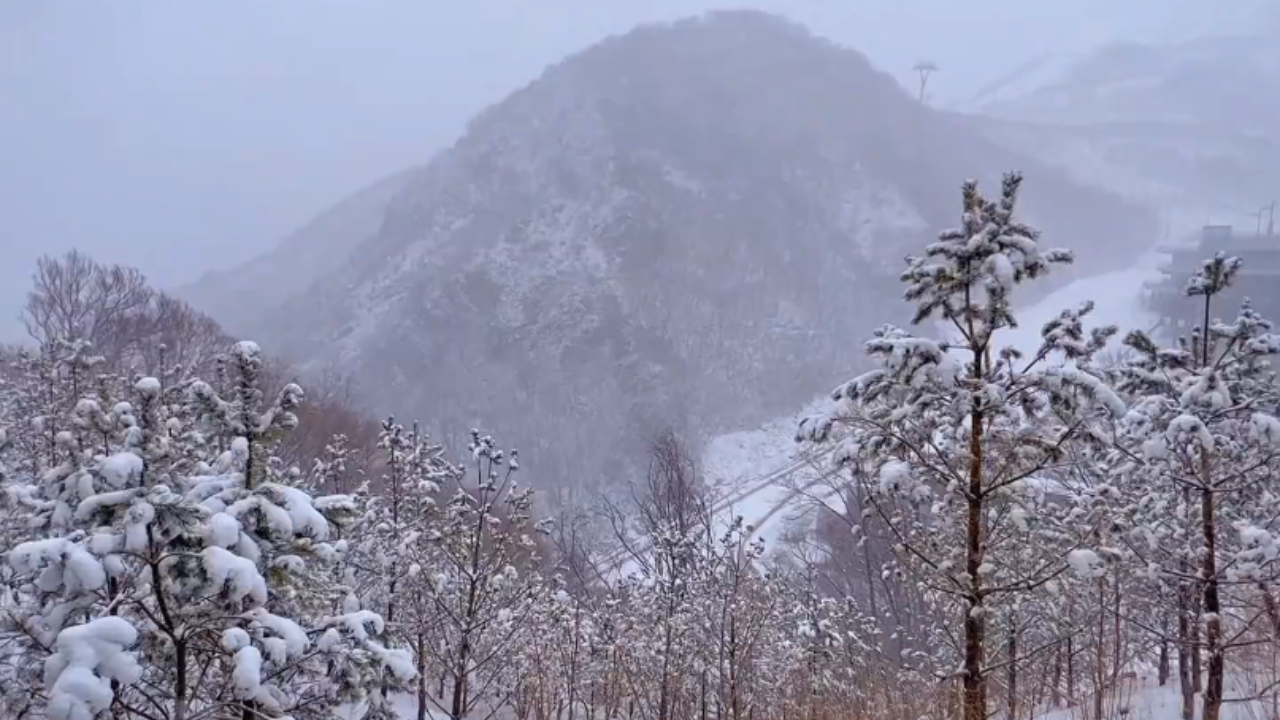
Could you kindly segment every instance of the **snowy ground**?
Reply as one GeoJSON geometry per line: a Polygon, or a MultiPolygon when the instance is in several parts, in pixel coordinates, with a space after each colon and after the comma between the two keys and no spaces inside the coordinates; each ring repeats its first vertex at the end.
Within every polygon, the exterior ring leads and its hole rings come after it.
{"type": "Polygon", "coordinates": [[[804,508],[796,489],[809,488],[809,492],[819,492],[820,488],[812,487],[826,468],[825,457],[803,456],[794,438],[800,419],[817,412],[830,402],[823,397],[808,404],[801,412],[771,421],[758,429],[731,433],[714,438],[703,451],[703,469],[705,477],[725,500],[717,507],[725,520],[739,515],[756,529],[756,534],[770,544],[776,541],[778,532],[804,508]]]}
{"type": "MultiPolygon", "coordinates": [[[[1153,678],[1148,677],[1137,681],[1114,695],[1104,698],[1103,716],[1111,718],[1121,718],[1125,720],[1181,720],[1181,699],[1176,677],[1165,687],[1157,686],[1153,678]]],[[[1246,700],[1255,697],[1270,683],[1266,680],[1239,675],[1227,678],[1225,693],[1226,701],[1223,706],[1221,720],[1276,720],[1280,708],[1268,701],[1246,700]]],[[[1056,710],[1038,716],[1037,720],[1085,720],[1093,716],[1092,698],[1080,698],[1081,706],[1056,710]]],[[[1202,698],[1196,695],[1193,720],[1200,720],[1202,698]]]]}
{"type": "MultiPolygon", "coordinates": [[[[776,419],[757,429],[731,433],[714,438],[704,449],[702,459],[704,474],[721,495],[730,499],[720,509],[725,519],[741,514],[771,545],[788,521],[802,521],[807,503],[793,489],[808,486],[815,492],[819,488],[811,485],[825,467],[824,458],[800,459],[794,436],[800,418],[815,413],[827,400],[818,399],[794,415],[776,419]]],[[[1003,332],[999,339],[1000,345],[1012,345],[1028,355],[1038,349],[1041,327],[1065,309],[1074,309],[1087,300],[1094,300],[1095,307],[1086,328],[1114,324],[1123,332],[1132,329],[1150,330],[1157,318],[1142,308],[1143,284],[1160,276],[1156,269],[1164,257],[1153,252],[1131,267],[1074,281],[1053,293],[1040,302],[1016,313],[1020,327],[1003,332]]]]}
{"type": "MultiPolygon", "coordinates": [[[[397,716],[405,720],[415,720],[418,716],[418,704],[415,694],[404,693],[393,696],[392,700],[397,716]]],[[[365,717],[366,706],[362,704],[358,706],[346,706],[338,711],[341,720],[361,720],[365,717]]],[[[446,720],[448,714],[430,706],[426,713],[427,720],[446,720]]]]}
{"type": "MultiPolygon", "coordinates": [[[[1104,717],[1119,718],[1126,720],[1181,720],[1181,701],[1176,679],[1164,687],[1157,687],[1153,677],[1143,676],[1125,685],[1121,691],[1104,699],[1104,717]]],[[[1240,702],[1242,698],[1253,697],[1272,683],[1269,679],[1257,678],[1251,679],[1238,675],[1228,679],[1226,696],[1228,700],[1223,709],[1222,720],[1277,720],[1280,716],[1280,709],[1267,702],[1250,701],[1240,702]]],[[[1092,713],[1091,699],[1082,697],[1075,707],[1059,709],[1037,715],[1036,720],[1090,720],[1092,713]]],[[[397,714],[406,720],[417,718],[417,700],[407,693],[394,699],[397,714]]],[[[350,708],[342,717],[346,720],[359,720],[363,715],[363,709],[350,708]]],[[[428,720],[444,720],[446,714],[430,708],[427,714],[428,720]]],[[[1197,695],[1194,720],[1199,720],[1201,698],[1197,695]]]]}

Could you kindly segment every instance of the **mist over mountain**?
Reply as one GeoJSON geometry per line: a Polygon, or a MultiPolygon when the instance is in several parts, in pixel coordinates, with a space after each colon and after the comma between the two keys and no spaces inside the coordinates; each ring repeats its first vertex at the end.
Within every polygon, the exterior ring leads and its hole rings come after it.
{"type": "Polygon", "coordinates": [[[255,261],[184,294],[232,326],[314,370],[331,364],[356,375],[370,410],[409,419],[483,423],[538,459],[533,476],[558,484],[594,485],[621,477],[655,430],[670,426],[700,440],[789,412],[861,362],[860,341],[879,322],[906,319],[897,276],[903,258],[959,219],[959,182],[972,175],[994,183],[1002,171],[1021,168],[1028,176],[1023,216],[1046,231],[1045,243],[1075,249],[1082,273],[1135,256],[1157,233],[1153,215],[1104,192],[1075,184],[1060,171],[995,143],[959,119],[924,108],[858,52],[831,44],[778,17],[744,10],[637,29],[573,55],[471,121],[464,137],[425,166],[380,186],[395,196],[385,204],[381,190],[344,203],[357,222],[318,221],[285,241],[291,247],[255,261]],[[324,258],[310,265],[288,261],[304,255],[324,258]]]}
{"type": "Polygon", "coordinates": [[[176,291],[195,306],[217,307],[221,324],[236,333],[258,327],[263,309],[277,307],[294,295],[305,290],[310,283],[339,269],[359,243],[374,236],[377,232],[391,200],[412,177],[412,170],[406,170],[380,180],[350,195],[281,241],[267,253],[231,268],[208,271],[197,281],[176,291]]]}
{"type": "Polygon", "coordinates": [[[1247,215],[1280,194],[1280,49],[1280,17],[1273,28],[1261,23],[1254,34],[1206,37],[1180,43],[1158,44],[1114,43],[1080,55],[1050,54],[1026,65],[980,92],[963,107],[975,116],[974,127],[1009,148],[1036,155],[1067,170],[1076,180],[1108,188],[1136,200],[1163,207],[1170,225],[1183,226],[1214,220],[1250,226],[1247,215]]]}

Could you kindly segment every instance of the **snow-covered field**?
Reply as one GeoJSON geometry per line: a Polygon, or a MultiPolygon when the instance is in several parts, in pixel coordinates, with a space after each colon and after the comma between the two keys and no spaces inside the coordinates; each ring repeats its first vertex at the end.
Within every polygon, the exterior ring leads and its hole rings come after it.
{"type": "MultiPolygon", "coordinates": [[[[756,533],[772,543],[789,520],[804,518],[806,494],[797,496],[794,489],[812,484],[825,468],[825,457],[801,459],[794,437],[799,420],[818,411],[828,400],[820,397],[795,414],[770,421],[759,428],[720,435],[708,443],[702,454],[703,473],[721,497],[730,498],[721,509],[726,519],[738,514],[757,528],[756,533]]],[[[1091,299],[1096,305],[1085,328],[1115,324],[1124,332],[1130,329],[1150,330],[1157,318],[1142,308],[1143,284],[1159,276],[1156,268],[1163,257],[1153,251],[1131,267],[1076,280],[1016,314],[1020,327],[1005,331],[1000,337],[1001,345],[1011,345],[1026,354],[1038,349],[1040,328],[1065,309],[1073,309],[1091,299]]]]}

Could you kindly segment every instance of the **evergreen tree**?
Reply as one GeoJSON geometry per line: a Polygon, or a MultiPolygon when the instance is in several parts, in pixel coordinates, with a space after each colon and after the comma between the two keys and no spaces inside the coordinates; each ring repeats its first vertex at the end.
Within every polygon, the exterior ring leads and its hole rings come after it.
{"type": "Polygon", "coordinates": [[[177,719],[234,711],[246,717],[325,717],[339,705],[369,700],[371,688],[402,685],[415,675],[410,655],[375,641],[384,626],[379,615],[363,611],[343,612],[326,598],[339,598],[339,589],[315,582],[330,576],[318,568],[343,561],[345,544],[331,541],[333,521],[349,513],[351,500],[340,496],[315,499],[287,482],[296,476],[273,465],[268,445],[275,435],[292,427],[301,389],[289,384],[270,402],[264,402],[258,373],[260,353],[251,342],[233,347],[234,380],[228,400],[198,380],[183,387],[189,400],[179,411],[160,379],[145,377],[133,381],[129,400],[115,400],[108,392],[116,383],[83,384],[73,355],[59,388],[83,394],[57,402],[70,410],[55,436],[54,465],[25,484],[10,482],[6,494],[36,511],[28,539],[11,547],[6,630],[22,636],[26,657],[45,657],[42,687],[28,687],[48,718],[89,719],[104,711],[177,719]],[[211,447],[227,448],[207,461],[198,459],[211,447]],[[196,438],[200,447],[181,447],[196,438]]]}
{"type": "Polygon", "coordinates": [[[914,324],[936,317],[955,337],[953,342],[930,340],[890,326],[877,331],[865,347],[879,367],[836,389],[837,412],[803,421],[798,438],[813,442],[839,442],[836,460],[853,468],[855,477],[867,486],[876,516],[892,530],[899,559],[963,630],[938,636],[938,647],[951,647],[961,668],[964,720],[985,720],[989,713],[988,685],[992,641],[991,624],[1002,608],[1045,586],[1064,571],[1066,554],[1084,541],[1087,533],[1042,519],[1057,506],[1040,501],[1046,492],[1060,492],[1068,505],[1073,499],[1062,464],[1071,445],[1090,441],[1094,425],[1124,415],[1124,404],[1089,365],[1115,328],[1102,328],[1085,335],[1081,322],[1092,306],[1069,311],[1043,329],[1040,349],[1029,359],[998,342],[1002,331],[1017,326],[1010,301],[1019,284],[1045,276],[1053,265],[1071,261],[1066,251],[1040,249],[1039,232],[1014,218],[1021,176],[1008,174],[998,200],[986,199],[973,181],[964,184],[962,226],[943,233],[921,256],[908,258],[905,298],[916,305],[914,324]],[[1007,542],[1012,532],[1023,532],[1017,543],[1007,542]]]}
{"type": "Polygon", "coordinates": [[[1276,518],[1280,516],[1280,498],[1274,494],[1275,466],[1280,456],[1280,422],[1274,415],[1279,395],[1270,359],[1280,353],[1280,338],[1246,301],[1233,322],[1213,321],[1213,300],[1230,285],[1242,265],[1240,259],[1220,254],[1204,262],[1187,283],[1186,294],[1200,301],[1203,324],[1174,347],[1160,347],[1143,332],[1130,332],[1125,343],[1134,352],[1119,371],[1121,388],[1132,400],[1125,426],[1128,441],[1120,471],[1132,493],[1130,532],[1135,559],[1153,582],[1172,584],[1179,594],[1179,635],[1184,717],[1190,717],[1198,676],[1197,630],[1203,621],[1203,645],[1208,663],[1203,695],[1202,719],[1219,720],[1223,703],[1226,655],[1232,648],[1252,644],[1247,628],[1256,620],[1265,618],[1277,571],[1276,518]]]}

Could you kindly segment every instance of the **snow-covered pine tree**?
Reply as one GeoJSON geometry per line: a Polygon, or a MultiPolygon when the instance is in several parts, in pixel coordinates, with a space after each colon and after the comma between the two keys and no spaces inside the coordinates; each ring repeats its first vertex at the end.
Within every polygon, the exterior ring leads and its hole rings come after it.
{"type": "Polygon", "coordinates": [[[346,435],[336,434],[326,443],[322,455],[316,458],[305,482],[306,489],[317,494],[335,493],[340,494],[353,494],[361,483],[355,468],[351,467],[351,450],[346,435]]]}
{"type": "MultiPolygon", "coordinates": [[[[39,679],[28,660],[31,643],[19,619],[24,615],[13,570],[7,563],[0,563],[0,716],[19,717],[29,714],[34,701],[30,689],[39,686],[39,679]]],[[[16,473],[10,469],[13,448],[5,425],[13,419],[7,408],[0,406],[0,553],[27,539],[30,533],[28,509],[22,501],[25,492],[29,492],[29,484],[24,488],[16,473]]]]}
{"type": "Polygon", "coordinates": [[[416,426],[408,432],[391,417],[383,423],[377,446],[382,455],[380,461],[384,469],[374,489],[366,485],[356,493],[361,515],[351,531],[348,585],[353,593],[350,603],[375,610],[387,617],[386,640],[412,647],[416,656],[418,713],[424,718],[429,708],[431,643],[439,643],[438,607],[433,605],[431,584],[433,569],[440,560],[434,544],[442,518],[436,499],[444,482],[457,480],[462,470],[445,460],[443,447],[432,443],[416,426]]]}
{"type": "Polygon", "coordinates": [[[285,712],[304,716],[314,704],[320,712],[339,703],[364,702],[370,717],[391,716],[383,688],[400,688],[416,675],[409,653],[389,648],[378,640],[386,634],[382,616],[348,604],[349,588],[333,583],[338,575],[321,566],[344,561],[348,545],[344,539],[330,543],[334,519],[350,517],[355,507],[348,496],[331,496],[315,499],[290,483],[298,474],[282,472],[269,453],[274,443],[298,422],[293,412],[303,398],[300,387],[287,383],[270,403],[264,400],[261,351],[254,343],[240,342],[230,352],[225,399],[206,383],[195,383],[190,390],[203,409],[202,420],[226,449],[213,469],[215,474],[199,478],[187,496],[198,498],[202,506],[235,522],[236,532],[224,521],[227,532],[219,546],[233,557],[213,553],[237,565],[247,560],[268,578],[269,599],[245,613],[247,634],[229,633],[223,646],[235,648],[241,681],[235,692],[246,713],[285,712]],[[288,688],[259,683],[250,668],[259,657],[291,670],[285,674],[275,667],[265,677],[285,676],[292,680],[288,688]],[[320,636],[312,644],[308,633],[320,636]]]}
{"type": "Polygon", "coordinates": [[[1062,485],[1064,448],[1090,439],[1095,422],[1123,415],[1124,405],[1088,364],[1115,328],[1102,328],[1085,335],[1080,322],[1092,307],[1070,311],[1043,329],[1041,347],[1031,358],[1000,344],[1001,331],[1017,326],[1010,299],[1019,284],[1045,276],[1053,265],[1070,261],[1067,251],[1040,249],[1038,231],[1014,218],[1022,176],[1007,174],[998,200],[984,197],[973,180],[964,184],[962,227],[945,232],[918,257],[908,258],[905,298],[916,305],[915,325],[936,317],[956,338],[951,342],[931,340],[889,326],[878,331],[865,347],[879,367],[846,383],[834,392],[837,411],[801,422],[798,440],[841,443],[835,455],[868,490],[874,514],[897,536],[897,556],[923,587],[962,621],[964,630],[952,647],[963,687],[963,715],[966,720],[985,720],[989,713],[990,619],[1004,606],[1052,581],[1064,572],[1066,554],[1085,539],[1088,529],[1051,527],[1026,533],[1019,544],[998,542],[1023,523],[1036,527],[1044,522],[1038,515],[1056,507],[1040,498],[1062,485]]]}
{"type": "Polygon", "coordinates": [[[48,342],[36,348],[22,348],[6,357],[3,371],[6,381],[0,389],[0,407],[9,417],[9,433],[16,469],[36,477],[65,459],[56,440],[60,431],[69,430],[72,407],[94,383],[103,358],[93,355],[87,342],[76,340],[57,340],[48,342]]]}
{"type": "Polygon", "coordinates": [[[1278,576],[1280,551],[1273,536],[1279,531],[1280,499],[1273,491],[1280,454],[1280,421],[1275,417],[1278,395],[1271,359],[1280,353],[1280,338],[1246,301],[1233,322],[1213,321],[1214,300],[1229,286],[1242,265],[1241,259],[1220,254],[1205,261],[1188,282],[1185,294],[1199,301],[1202,325],[1174,347],[1161,347],[1143,332],[1131,332],[1124,341],[1133,352],[1121,370],[1119,388],[1130,397],[1131,410],[1124,426],[1130,443],[1121,472],[1133,495],[1131,546],[1142,567],[1154,581],[1173,583],[1180,591],[1180,673],[1183,679],[1184,717],[1191,717],[1195,678],[1190,676],[1196,626],[1203,622],[1203,645],[1207,660],[1201,718],[1215,720],[1221,716],[1227,655],[1232,649],[1254,643],[1249,630],[1256,621],[1273,628],[1271,590],[1278,576]]]}
{"type": "Polygon", "coordinates": [[[133,625],[119,618],[129,580],[119,559],[101,557],[92,519],[102,504],[128,502],[142,462],[126,448],[138,440],[133,406],[110,395],[121,384],[106,376],[93,377],[90,371],[101,364],[81,341],[59,341],[65,351],[51,364],[37,362],[28,365],[39,385],[40,403],[8,405],[20,413],[36,410],[38,421],[29,427],[38,435],[52,434],[52,448],[37,440],[24,445],[29,456],[21,464],[28,472],[45,468],[40,474],[9,482],[6,498],[30,517],[24,532],[7,537],[9,590],[4,629],[16,633],[28,664],[31,659],[45,658],[43,687],[34,684],[29,674],[16,690],[27,694],[28,710],[42,709],[51,718],[75,718],[101,711],[117,699],[114,688],[140,679],[142,670],[132,654],[121,652],[138,638],[133,625]]]}
{"type": "Polygon", "coordinates": [[[328,542],[332,527],[325,513],[342,514],[351,502],[343,497],[314,499],[284,482],[295,475],[274,470],[267,446],[273,434],[293,426],[291,409],[302,396],[297,386],[288,386],[271,402],[265,402],[255,372],[261,357],[252,342],[233,347],[235,382],[228,400],[200,381],[183,387],[192,403],[178,403],[158,378],[142,377],[132,383],[130,402],[108,402],[100,382],[96,395],[60,403],[73,409],[56,436],[58,464],[18,493],[37,514],[30,538],[7,553],[14,577],[9,625],[25,633],[27,658],[44,658],[43,688],[33,688],[36,709],[52,720],[89,720],[107,709],[137,717],[183,719],[199,715],[322,718],[340,704],[366,700],[385,684],[401,685],[414,675],[410,656],[373,641],[382,630],[381,618],[370,612],[341,613],[322,601],[339,593],[324,584],[299,593],[300,582],[326,578],[315,567],[342,559],[342,544],[328,542]],[[210,447],[228,448],[209,463],[191,461],[210,447]],[[199,442],[197,449],[179,447],[189,441],[199,442]]]}

